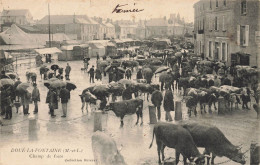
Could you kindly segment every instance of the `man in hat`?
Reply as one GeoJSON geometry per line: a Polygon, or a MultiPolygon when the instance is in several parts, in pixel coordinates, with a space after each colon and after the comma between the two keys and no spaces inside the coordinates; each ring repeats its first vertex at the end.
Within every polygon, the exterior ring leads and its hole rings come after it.
{"type": "Polygon", "coordinates": [[[38,112],[38,101],[40,101],[40,93],[38,87],[37,89],[37,84],[35,83],[33,84],[34,88],[32,92],[32,100],[34,103],[35,107],[33,112],[35,113],[33,114],[37,114],[38,112]]]}
{"type": "Polygon", "coordinates": [[[70,80],[69,76],[71,69],[71,68],[68,62],[67,65],[65,69],[65,74],[66,80],[70,80]]]}
{"type": "Polygon", "coordinates": [[[90,70],[88,72],[90,76],[90,84],[92,79],[92,83],[94,83],[94,77],[95,69],[94,71],[94,66],[93,64],[91,69],[90,67],[90,70]]]}

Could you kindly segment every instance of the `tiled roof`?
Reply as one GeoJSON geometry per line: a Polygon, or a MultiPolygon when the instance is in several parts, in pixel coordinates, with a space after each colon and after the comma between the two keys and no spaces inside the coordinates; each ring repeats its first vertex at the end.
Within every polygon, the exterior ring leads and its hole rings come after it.
{"type": "MultiPolygon", "coordinates": [[[[91,24],[99,24],[87,16],[85,15],[51,15],[50,18],[50,23],[53,24],[70,24],[76,22],[74,23],[91,24]]],[[[46,16],[42,18],[42,19],[37,22],[37,24],[48,24],[48,15],[46,15],[46,16]]]]}
{"type": "Polygon", "coordinates": [[[18,9],[16,10],[3,10],[1,17],[2,16],[21,16],[21,15],[25,16],[29,11],[28,9],[18,9]]]}
{"type": "Polygon", "coordinates": [[[148,20],[146,24],[146,26],[168,26],[167,20],[165,20],[162,18],[153,18],[155,19],[148,20]]]}

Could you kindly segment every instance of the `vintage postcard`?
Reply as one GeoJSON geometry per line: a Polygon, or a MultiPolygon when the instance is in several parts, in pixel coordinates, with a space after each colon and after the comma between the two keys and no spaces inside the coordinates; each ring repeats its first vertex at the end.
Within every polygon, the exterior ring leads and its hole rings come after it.
{"type": "Polygon", "coordinates": [[[260,0],[0,0],[0,104],[0,165],[108,165],[207,164],[221,164],[225,165],[246,164],[254,165],[259,164],[259,126],[260,110],[259,105],[260,89],[259,85],[260,19],[260,0]]]}

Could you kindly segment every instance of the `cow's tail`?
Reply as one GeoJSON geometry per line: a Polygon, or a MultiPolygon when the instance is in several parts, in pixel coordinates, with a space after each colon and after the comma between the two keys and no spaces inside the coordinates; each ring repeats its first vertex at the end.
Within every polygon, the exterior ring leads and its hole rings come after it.
{"type": "Polygon", "coordinates": [[[154,128],[153,130],[153,137],[151,143],[149,147],[149,149],[152,147],[154,138],[154,128]]]}

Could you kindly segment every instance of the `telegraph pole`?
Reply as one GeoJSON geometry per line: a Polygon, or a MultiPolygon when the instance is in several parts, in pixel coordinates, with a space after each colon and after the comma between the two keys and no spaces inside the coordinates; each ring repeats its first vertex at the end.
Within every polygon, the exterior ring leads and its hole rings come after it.
{"type": "Polygon", "coordinates": [[[49,33],[49,47],[51,47],[51,35],[50,24],[50,13],[49,2],[48,5],[48,17],[49,19],[48,19],[49,33]]]}

